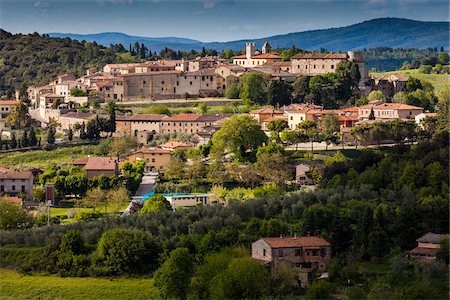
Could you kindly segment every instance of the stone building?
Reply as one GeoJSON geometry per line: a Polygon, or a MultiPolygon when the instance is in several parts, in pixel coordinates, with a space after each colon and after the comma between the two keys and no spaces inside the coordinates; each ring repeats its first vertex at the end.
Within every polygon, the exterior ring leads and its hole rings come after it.
{"type": "Polygon", "coordinates": [[[0,100],[0,135],[3,130],[10,130],[11,126],[7,123],[7,119],[9,115],[13,110],[15,106],[20,102],[16,100],[0,100]]]}
{"type": "Polygon", "coordinates": [[[138,137],[139,142],[146,143],[149,138],[154,135],[160,132],[160,126],[163,119],[167,117],[167,115],[161,114],[139,114],[135,115],[116,116],[116,130],[113,135],[117,137],[129,136],[133,136],[138,137]]]}
{"type": "Polygon", "coordinates": [[[143,148],[131,154],[128,159],[131,163],[135,163],[137,161],[145,161],[145,170],[148,172],[160,171],[164,169],[171,161],[172,151],[163,149],[158,147],[150,147],[148,148],[143,148]]]}
{"type": "Polygon", "coordinates": [[[16,196],[21,193],[25,195],[25,199],[31,200],[32,196],[33,186],[33,176],[31,172],[17,172],[4,168],[0,168],[0,195],[12,196],[16,196]]]}
{"type": "Polygon", "coordinates": [[[324,273],[331,260],[331,244],[319,236],[309,236],[297,237],[293,237],[281,237],[261,238],[252,244],[252,257],[255,261],[264,265],[270,269],[272,276],[276,276],[277,272],[283,268],[289,268],[295,271],[294,283],[300,286],[305,287],[309,285],[311,273],[312,270],[316,270],[320,273],[324,273]]]}
{"type": "Polygon", "coordinates": [[[381,101],[378,103],[370,104],[358,107],[358,117],[360,121],[364,120],[368,120],[371,112],[373,109],[375,117],[375,120],[379,120],[402,119],[412,119],[414,120],[417,115],[423,113],[424,109],[420,107],[397,103],[385,103],[381,101]]]}
{"type": "Polygon", "coordinates": [[[72,161],[72,165],[77,166],[85,170],[87,178],[91,178],[102,175],[107,176],[119,176],[119,161],[118,157],[87,157],[85,158],[79,159],[73,162],[72,161]]]}

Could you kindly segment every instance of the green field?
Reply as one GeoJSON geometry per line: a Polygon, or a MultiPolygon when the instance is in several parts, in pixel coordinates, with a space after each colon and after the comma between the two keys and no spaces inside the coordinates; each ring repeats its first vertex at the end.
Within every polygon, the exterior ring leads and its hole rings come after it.
{"type": "Polygon", "coordinates": [[[407,76],[412,76],[416,78],[430,82],[434,86],[436,94],[440,91],[445,89],[449,89],[450,85],[450,74],[425,74],[419,73],[419,69],[413,69],[411,70],[400,70],[389,72],[372,72],[369,74],[376,77],[380,77],[386,75],[395,74],[399,74],[407,76]]]}
{"type": "Polygon", "coordinates": [[[20,169],[23,168],[42,168],[51,163],[56,163],[60,165],[68,164],[75,159],[85,157],[88,155],[94,155],[99,147],[96,145],[85,145],[81,146],[77,146],[64,148],[60,148],[53,150],[45,151],[47,150],[41,150],[21,152],[18,151],[14,152],[0,153],[0,167],[12,167],[20,169]]]}
{"type": "Polygon", "coordinates": [[[66,278],[54,276],[23,276],[12,270],[0,269],[0,299],[81,299],[85,300],[90,299],[152,299],[159,298],[156,288],[153,285],[153,279],[131,278],[115,278],[111,279],[101,278],[66,278]]]}

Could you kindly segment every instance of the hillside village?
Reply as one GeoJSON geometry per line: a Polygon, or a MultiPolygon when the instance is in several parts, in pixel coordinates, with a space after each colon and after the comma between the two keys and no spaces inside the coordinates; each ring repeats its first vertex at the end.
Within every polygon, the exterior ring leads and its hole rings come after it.
{"type": "MultiPolygon", "coordinates": [[[[351,286],[361,293],[367,293],[372,278],[360,278],[358,271],[338,268],[352,263],[343,254],[347,251],[359,259],[379,263],[389,255],[403,261],[412,275],[413,266],[442,261],[443,242],[448,241],[445,198],[448,193],[443,152],[433,148],[448,148],[448,104],[438,101],[430,84],[411,77],[391,74],[372,78],[366,70],[363,54],[354,50],[344,53],[300,53],[285,61],[265,43],[260,51],[249,41],[243,54],[228,60],[212,55],[189,60],[163,60],[105,65],[102,70],[88,69],[85,75],[77,78],[71,74],[62,74],[46,85],[28,87],[26,98],[17,91],[16,99],[0,100],[0,203],[17,208],[21,220],[1,227],[6,233],[2,246],[11,244],[16,234],[32,245],[45,245],[42,227],[61,238],[89,239],[89,247],[82,246],[77,258],[67,258],[62,247],[48,250],[51,255],[36,262],[15,261],[13,249],[5,258],[29,272],[43,271],[64,276],[116,276],[154,273],[159,290],[163,295],[185,298],[189,290],[193,298],[209,298],[214,292],[214,283],[202,273],[193,273],[176,294],[161,288],[169,277],[163,268],[178,255],[189,260],[187,269],[193,270],[193,262],[205,268],[214,263],[214,255],[228,257],[227,264],[240,263],[271,287],[248,284],[247,289],[262,291],[254,297],[306,294],[308,298],[317,299],[321,294],[307,294],[332,278],[337,286],[351,286]],[[121,256],[117,265],[108,260],[109,251],[104,249],[109,233],[129,242],[137,260],[121,256]],[[400,214],[400,208],[413,192],[417,194],[422,215],[400,214]],[[407,232],[397,220],[419,218],[420,227],[407,232]],[[23,161],[4,167],[1,162],[18,153],[23,161]],[[215,101],[226,104],[227,111],[209,113],[215,101]],[[190,106],[191,111],[176,110],[169,105],[180,102],[190,106]],[[60,150],[71,154],[63,162],[52,156],[60,150]],[[44,156],[44,164],[27,165],[35,156],[44,156]],[[292,92],[296,85],[305,85],[309,93],[292,92]],[[346,99],[327,100],[332,93],[346,95],[346,99]],[[242,244],[251,249],[249,254],[240,248],[225,248],[242,244]],[[136,240],[145,241],[142,249],[134,248],[136,240]],[[366,232],[356,232],[356,224],[367,227],[366,232]],[[255,95],[268,88],[266,99],[255,95]],[[138,229],[118,228],[122,223],[138,229]],[[96,246],[98,258],[90,256],[96,246]],[[154,109],[162,102],[169,107],[154,109]],[[383,197],[382,203],[375,203],[376,197],[383,197]],[[436,223],[428,224],[429,218],[436,218],[436,223]],[[417,163],[425,155],[425,163],[417,163]]],[[[237,267],[219,271],[231,276],[237,267]]],[[[223,287],[224,298],[233,296],[223,287]]],[[[328,297],[336,289],[327,286],[328,297]]]]}

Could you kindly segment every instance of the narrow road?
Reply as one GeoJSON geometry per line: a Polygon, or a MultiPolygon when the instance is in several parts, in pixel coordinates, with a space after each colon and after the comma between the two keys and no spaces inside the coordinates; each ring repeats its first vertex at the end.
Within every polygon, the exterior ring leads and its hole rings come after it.
{"type": "Polygon", "coordinates": [[[128,206],[124,211],[122,215],[123,216],[129,216],[129,215],[134,213],[139,210],[140,205],[142,196],[143,196],[153,191],[158,173],[144,173],[141,184],[140,185],[134,196],[132,196],[132,199],[128,206]]]}
{"type": "Polygon", "coordinates": [[[153,189],[155,185],[156,178],[158,177],[158,173],[144,173],[141,184],[136,192],[134,197],[139,197],[139,198],[146,194],[147,194],[154,190],[153,189]]]}

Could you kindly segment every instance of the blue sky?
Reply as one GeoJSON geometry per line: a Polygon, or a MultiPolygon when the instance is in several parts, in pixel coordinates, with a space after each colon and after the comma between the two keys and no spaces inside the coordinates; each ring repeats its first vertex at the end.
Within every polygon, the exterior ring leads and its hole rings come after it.
{"type": "Polygon", "coordinates": [[[285,33],[344,26],[375,18],[386,17],[396,17],[430,21],[449,21],[449,0],[293,0],[289,1],[247,0],[236,1],[222,0],[106,0],[0,0],[0,27],[14,33],[28,33],[36,31],[40,33],[55,32],[76,33],[122,32],[127,34],[153,37],[170,36],[185,37],[206,41],[226,41],[247,38],[256,38],[285,33]]]}

